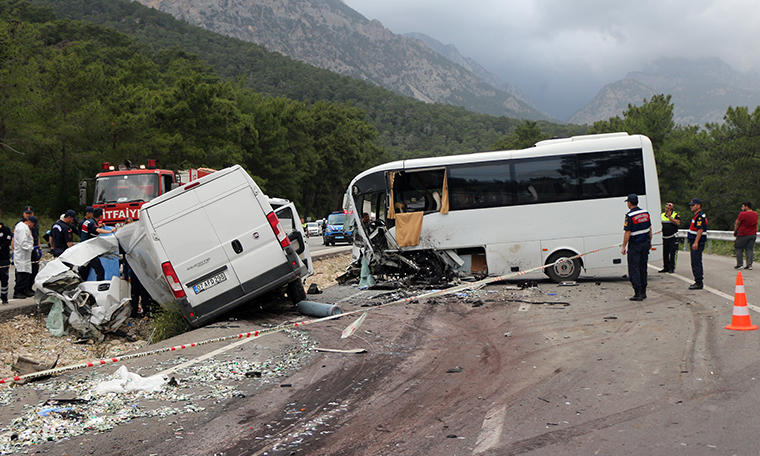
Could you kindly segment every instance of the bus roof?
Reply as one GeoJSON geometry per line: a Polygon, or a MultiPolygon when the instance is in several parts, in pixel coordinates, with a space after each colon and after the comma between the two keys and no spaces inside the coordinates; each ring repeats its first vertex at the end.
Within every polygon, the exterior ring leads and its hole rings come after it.
{"type": "Polygon", "coordinates": [[[535,146],[520,150],[495,151],[402,160],[391,162],[376,166],[361,173],[354,178],[352,183],[366,176],[378,172],[396,170],[408,170],[468,163],[484,162],[509,159],[529,158],[539,156],[549,156],[583,152],[594,152],[642,147],[645,137],[640,135],[632,135],[623,132],[604,134],[575,136],[569,138],[551,139],[538,142],[535,146]]]}

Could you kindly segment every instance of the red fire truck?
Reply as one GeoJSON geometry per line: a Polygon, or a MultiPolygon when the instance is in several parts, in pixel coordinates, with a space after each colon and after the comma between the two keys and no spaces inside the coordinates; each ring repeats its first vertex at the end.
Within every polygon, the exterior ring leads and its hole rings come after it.
{"type": "MultiPolygon", "coordinates": [[[[96,175],[92,208],[103,208],[103,222],[108,225],[113,225],[124,223],[127,218],[138,219],[140,207],[145,203],[179,186],[197,179],[215,171],[207,168],[191,169],[177,172],[170,170],[156,168],[155,160],[150,159],[146,165],[133,166],[128,160],[123,165],[114,166],[105,161],[102,165],[101,172],[96,175]]],[[[80,202],[85,206],[87,198],[87,180],[80,182],[80,202]]]]}

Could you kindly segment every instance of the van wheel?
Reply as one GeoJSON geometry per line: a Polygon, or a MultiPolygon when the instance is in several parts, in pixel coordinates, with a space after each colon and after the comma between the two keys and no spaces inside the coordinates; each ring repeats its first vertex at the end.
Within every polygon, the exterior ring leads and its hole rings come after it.
{"type": "Polygon", "coordinates": [[[291,282],[287,286],[287,293],[289,298],[294,305],[306,299],[306,294],[303,286],[300,280],[296,280],[291,282]]]}
{"type": "MultiPolygon", "coordinates": [[[[575,281],[579,277],[581,270],[581,266],[580,259],[577,258],[572,260],[562,262],[558,264],[549,267],[545,269],[546,273],[556,284],[564,281],[575,281]]],[[[571,252],[561,251],[551,255],[547,261],[547,264],[551,264],[561,259],[574,256],[571,252]]]]}

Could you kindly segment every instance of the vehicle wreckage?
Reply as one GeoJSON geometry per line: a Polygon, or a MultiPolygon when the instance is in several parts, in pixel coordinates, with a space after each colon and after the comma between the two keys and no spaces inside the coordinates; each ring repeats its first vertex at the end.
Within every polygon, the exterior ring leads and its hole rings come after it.
{"type": "Polygon", "coordinates": [[[52,335],[60,337],[72,329],[83,339],[103,340],[106,333],[116,331],[128,318],[131,310],[130,303],[129,282],[120,278],[118,261],[119,244],[115,235],[96,237],[75,245],[65,251],[57,258],[47,263],[39,272],[34,283],[35,299],[39,304],[46,301],[52,302],[53,306],[48,317],[47,326],[52,335]],[[108,279],[103,281],[85,280],[79,275],[79,270],[90,263],[95,258],[100,258],[108,279]]]}

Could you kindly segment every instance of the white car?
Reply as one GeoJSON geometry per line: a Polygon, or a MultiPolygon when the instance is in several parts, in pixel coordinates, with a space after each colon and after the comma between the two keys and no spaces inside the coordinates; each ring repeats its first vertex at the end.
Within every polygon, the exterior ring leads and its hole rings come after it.
{"type": "Polygon", "coordinates": [[[321,236],[320,235],[320,228],[318,223],[316,222],[308,222],[307,225],[307,236],[312,237],[312,236],[317,237],[321,236]]]}

